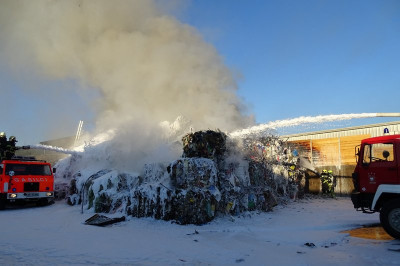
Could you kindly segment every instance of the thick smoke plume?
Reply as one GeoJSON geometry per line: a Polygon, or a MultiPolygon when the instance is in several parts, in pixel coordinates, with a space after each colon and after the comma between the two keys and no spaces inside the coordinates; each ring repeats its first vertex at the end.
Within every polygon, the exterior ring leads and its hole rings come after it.
{"type": "Polygon", "coordinates": [[[115,147],[119,147],[126,141],[139,143],[138,148],[145,147],[144,143],[151,142],[158,124],[163,121],[173,121],[181,115],[190,120],[192,125],[196,130],[217,128],[227,132],[248,126],[252,123],[252,119],[243,114],[243,106],[236,94],[236,85],[233,76],[213,47],[205,42],[197,31],[192,27],[184,24],[166,13],[151,0],[99,0],[95,1],[75,0],[62,1],[48,0],[25,1],[13,0],[5,0],[0,2],[0,56],[18,70],[24,69],[48,79],[77,80],[86,87],[97,91],[99,96],[95,103],[97,116],[96,126],[99,132],[117,128],[116,138],[121,140],[115,147]],[[122,128],[122,134],[118,134],[118,128],[122,128]]]}

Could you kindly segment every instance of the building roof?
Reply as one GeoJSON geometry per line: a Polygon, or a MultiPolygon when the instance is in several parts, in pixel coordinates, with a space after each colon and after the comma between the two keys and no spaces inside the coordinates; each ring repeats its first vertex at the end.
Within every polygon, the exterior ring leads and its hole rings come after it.
{"type": "Polygon", "coordinates": [[[400,134],[400,121],[394,121],[396,122],[391,122],[359,126],[343,128],[311,132],[302,133],[280,136],[286,140],[291,141],[301,140],[318,139],[335,138],[347,136],[364,135],[368,134],[372,137],[380,136],[384,135],[384,131],[387,127],[389,134],[400,134]]]}

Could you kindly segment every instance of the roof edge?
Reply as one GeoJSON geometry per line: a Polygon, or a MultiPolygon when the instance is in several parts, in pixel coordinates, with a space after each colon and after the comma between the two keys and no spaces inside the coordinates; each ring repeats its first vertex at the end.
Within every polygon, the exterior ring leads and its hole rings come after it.
{"type": "Polygon", "coordinates": [[[388,126],[393,125],[400,124],[400,121],[393,121],[395,122],[380,123],[376,124],[372,124],[361,126],[348,127],[344,128],[335,129],[318,131],[301,133],[294,134],[288,135],[283,135],[279,137],[283,138],[290,138],[304,136],[309,136],[322,134],[339,132],[352,130],[363,129],[378,127],[383,126],[388,126]]]}

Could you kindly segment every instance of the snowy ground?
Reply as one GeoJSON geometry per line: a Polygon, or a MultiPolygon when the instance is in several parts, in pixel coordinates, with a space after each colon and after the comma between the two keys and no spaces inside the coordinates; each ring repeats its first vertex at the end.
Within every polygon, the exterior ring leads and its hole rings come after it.
{"type": "Polygon", "coordinates": [[[354,211],[349,198],[330,199],[314,198],[291,203],[290,205],[277,207],[272,213],[251,213],[250,217],[235,217],[234,222],[229,217],[217,219],[203,226],[188,225],[182,226],[168,222],[149,219],[132,218],[128,221],[106,227],[99,227],[82,224],[94,213],[80,213],[80,207],[71,207],[62,202],[58,202],[53,205],[39,208],[8,208],[0,213],[1,236],[0,241],[0,265],[7,265],[144,265],[387,265],[400,265],[400,253],[388,249],[400,249],[400,241],[396,240],[386,241],[355,238],[341,231],[379,222],[377,214],[369,215],[354,211]],[[314,243],[315,247],[306,246],[305,243],[314,243]]]}

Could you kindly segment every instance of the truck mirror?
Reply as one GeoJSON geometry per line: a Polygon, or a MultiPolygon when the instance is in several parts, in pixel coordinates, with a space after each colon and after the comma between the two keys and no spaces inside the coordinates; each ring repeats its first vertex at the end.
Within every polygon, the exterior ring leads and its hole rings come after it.
{"type": "Polygon", "coordinates": [[[53,168],[53,173],[56,173],[56,168],[53,168]]]}
{"type": "Polygon", "coordinates": [[[355,153],[356,163],[358,163],[359,156],[360,152],[360,145],[357,145],[355,148],[355,153]]]}

